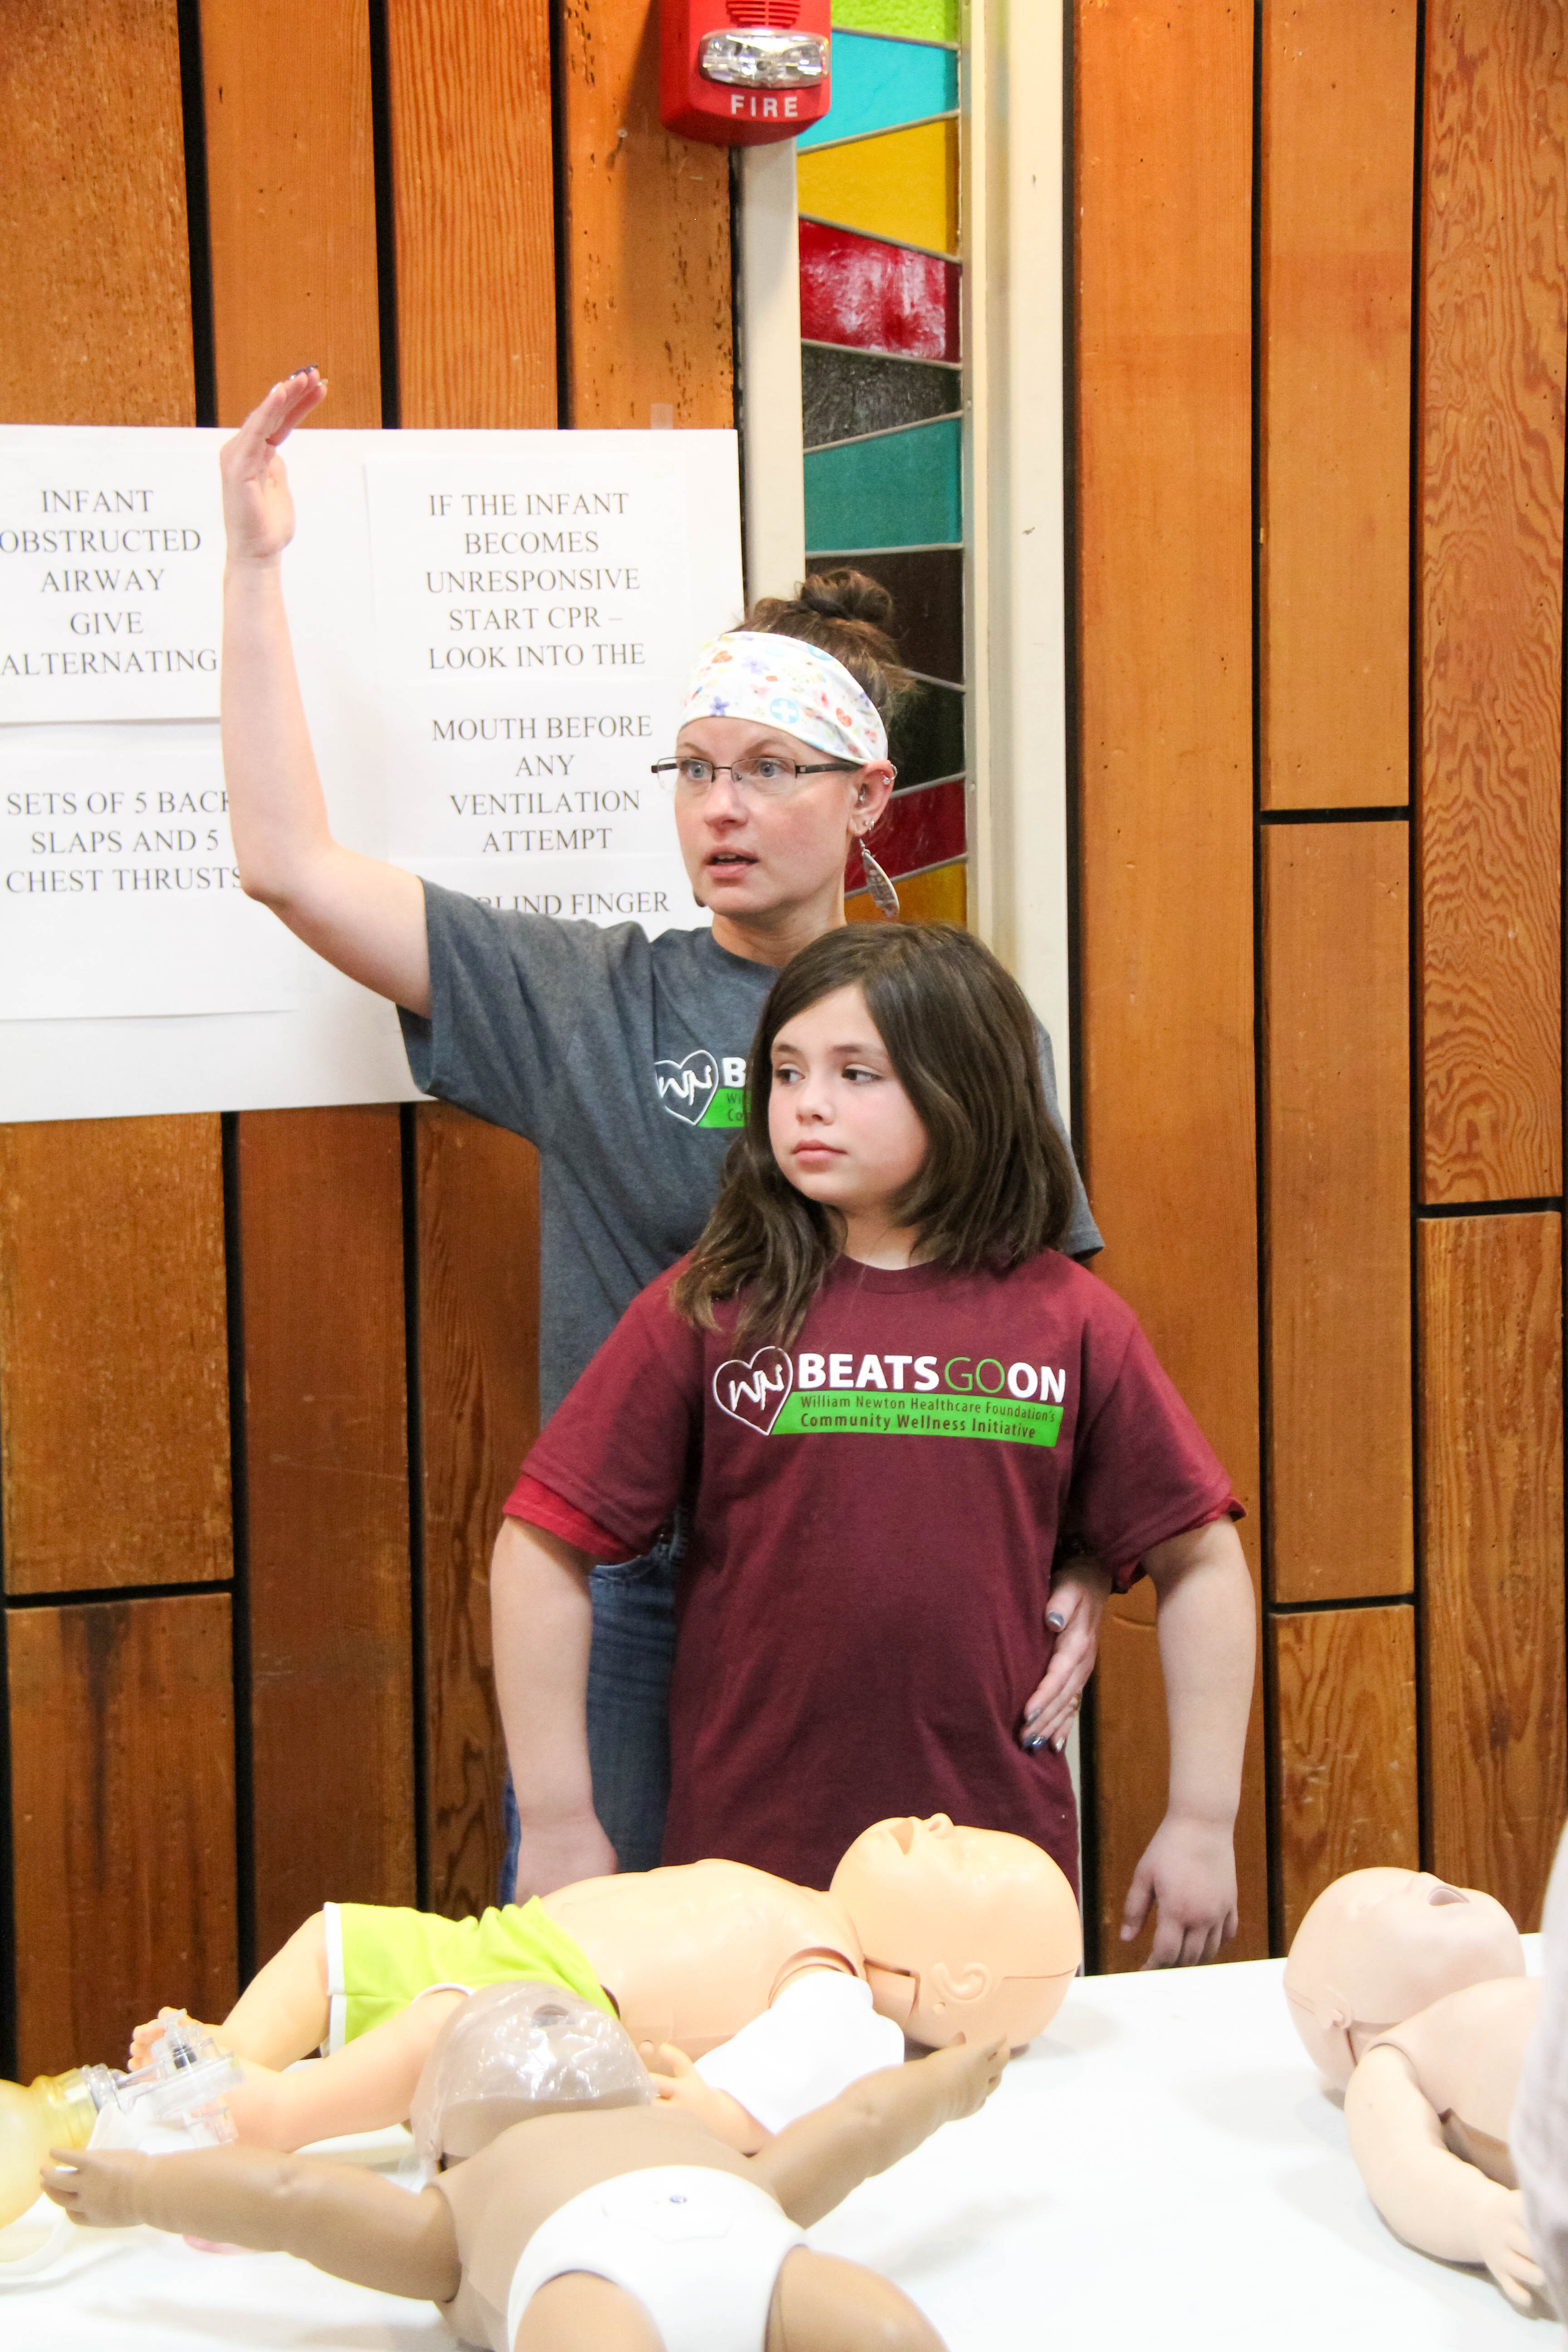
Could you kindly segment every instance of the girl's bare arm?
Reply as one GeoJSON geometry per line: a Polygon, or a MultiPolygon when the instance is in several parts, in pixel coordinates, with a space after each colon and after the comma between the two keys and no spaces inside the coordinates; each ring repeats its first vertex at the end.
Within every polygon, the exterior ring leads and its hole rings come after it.
{"type": "Polygon", "coordinates": [[[494,1548],[491,1581],[493,1672],[520,1815],[521,1846],[514,1901],[584,1879],[614,1873],[616,1854],[595,1813],[586,1732],[586,1691],[592,1622],[588,1557],[552,1534],[509,1516],[494,1548]]]}
{"type": "Polygon", "coordinates": [[[226,784],[237,866],[246,893],[269,906],[299,938],[351,978],[422,1015],[430,1012],[430,982],[422,884],[416,876],[340,845],[332,837],[301,702],[282,594],[281,558],[294,532],[294,512],[279,445],[325,397],[325,387],[312,368],[275,385],[220,453],[227,553],[225,575],[221,728],[226,784]]]}
{"type": "Polygon", "coordinates": [[[1251,1581],[1233,1523],[1227,1517],[1163,1542],[1148,1553],[1145,1565],[1156,1591],[1160,1653],[1165,1688],[1170,1748],[1169,1794],[1165,1817],[1137,1866],[1125,1904],[1121,1936],[1130,1941],[1142,1926],[1152,1900],[1158,1902],[1159,1924],[1147,1966],[1190,1965],[1211,1958],[1237,1928],[1237,1898],[1233,1842],[1254,1668],[1256,1608],[1251,1581]]]}
{"type": "Polygon", "coordinates": [[[59,2152],[41,2178],[46,2193],[79,2224],[111,2228],[142,2225],[296,2255],[331,2275],[386,2293],[445,2303],[456,2295],[461,2279],[455,2228],[447,2200],[432,2187],[414,2197],[374,2172],[354,2166],[247,2147],[227,2147],[154,2157],[127,2150],[59,2152]]]}

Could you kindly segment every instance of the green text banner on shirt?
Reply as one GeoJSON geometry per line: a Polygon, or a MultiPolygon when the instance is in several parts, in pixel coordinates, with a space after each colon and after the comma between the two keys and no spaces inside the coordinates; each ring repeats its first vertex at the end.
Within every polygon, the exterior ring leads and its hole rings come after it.
{"type": "MultiPolygon", "coordinates": [[[[693,652],[742,610],[735,436],[729,432],[330,432],[296,434],[284,450],[298,520],[283,584],[307,716],[336,837],[493,905],[605,924],[634,919],[650,932],[700,924],[651,761],[669,749],[693,652]]],[[[217,733],[222,543],[216,430],[0,426],[0,1120],[408,1099],[413,1093],[393,1009],[334,973],[238,888],[217,733]]]]}

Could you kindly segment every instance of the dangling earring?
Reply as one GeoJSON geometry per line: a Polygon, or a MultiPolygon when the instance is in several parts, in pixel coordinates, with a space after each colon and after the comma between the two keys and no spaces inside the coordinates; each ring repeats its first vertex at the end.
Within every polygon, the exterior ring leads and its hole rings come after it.
{"type": "Polygon", "coordinates": [[[899,897],[892,882],[870,851],[863,839],[859,845],[868,894],[882,916],[892,920],[898,920],[901,912],[899,897]]]}

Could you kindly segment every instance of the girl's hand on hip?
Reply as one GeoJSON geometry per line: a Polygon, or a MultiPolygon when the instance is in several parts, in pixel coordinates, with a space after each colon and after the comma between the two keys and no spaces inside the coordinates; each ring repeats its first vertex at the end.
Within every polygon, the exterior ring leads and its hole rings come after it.
{"type": "Polygon", "coordinates": [[[1046,1624],[1056,1635],[1055,1648],[1044,1676],[1026,1704],[1018,1738],[1026,1748],[1047,1745],[1062,1749],[1096,1660],[1099,1626],[1111,1583],[1109,1574],[1094,1559],[1079,1558],[1058,1569],[1051,1580],[1046,1624]]]}
{"type": "Polygon", "coordinates": [[[1121,1941],[1132,1941],[1143,1925],[1152,1901],[1157,1905],[1158,1925],[1145,1969],[1194,1965],[1214,1958],[1237,1927],[1237,1891],[1231,1826],[1167,1814],[1137,1866],[1127,1895],[1121,1931],[1121,1941]]]}

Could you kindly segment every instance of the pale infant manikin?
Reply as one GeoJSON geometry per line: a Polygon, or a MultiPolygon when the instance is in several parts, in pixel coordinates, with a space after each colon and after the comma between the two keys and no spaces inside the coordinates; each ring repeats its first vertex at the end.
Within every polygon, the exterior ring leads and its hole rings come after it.
{"type": "Polygon", "coordinates": [[[753,2158],[735,2153],[697,2116],[656,2100],[652,2084],[625,2029],[600,2008],[550,1983],[492,1985],[448,2014],[422,2072],[413,2104],[416,2143],[438,2172],[416,2196],[361,2167],[237,2146],[179,2156],[86,2151],[64,2158],[44,2179],[48,2194],[78,2221],[104,2227],[141,2223],[295,2253],[331,2273],[390,2293],[436,2301],[454,2335],[496,2352],[839,2352],[873,2344],[882,2352],[942,2352],[938,2334],[895,2285],[860,2265],[810,2251],[803,2233],[864,2179],[895,2162],[942,2124],[975,2112],[1001,2079],[1005,2041],[952,2047],[872,2074],[779,2133],[753,2158]]]}
{"type": "MultiPolygon", "coordinates": [[[[850,1846],[826,1893],[805,1889],[737,1863],[712,1861],[576,1883],[530,1905],[590,1973],[580,1987],[611,2004],[645,2062],[665,2052],[660,2095],[700,2116],[743,2154],[863,2074],[900,2058],[903,2036],[931,2046],[1002,2038],[1017,2047],[1042,2031],[1058,2008],[1082,1956],[1079,1918],[1068,1881],[1043,1850],[1010,1833],[963,1828],[941,1816],[878,1822],[850,1846]]],[[[329,1923],[317,1914],[261,1971],[214,2036],[247,2063],[229,2105],[242,2141],[281,2148],[405,2119],[414,2087],[446,2015],[472,1986],[444,1971],[412,1986],[400,2011],[310,2067],[291,2064],[328,2041],[335,1993],[329,1923]]],[[[355,1907],[355,1935],[420,1916],[355,1907]]]]}
{"type": "Polygon", "coordinates": [[[1454,2262],[1486,2265],[1516,2309],[1540,2308],[1545,2283],[1532,2252],[1508,2146],[1509,2124],[1541,1988],[1524,1975],[1523,1949],[1515,1924],[1494,1897],[1406,1869],[1385,1867],[1352,1872],[1333,1883],[1310,1907],[1292,1943],[1284,1979],[1290,2015],[1310,2054],[1330,2084],[1342,2089],[1351,2149],[1372,2199],[1389,2227],[1417,2250],[1454,2262]]]}

